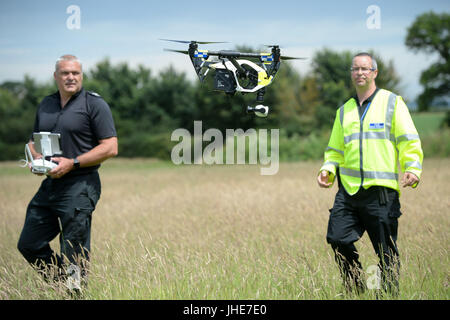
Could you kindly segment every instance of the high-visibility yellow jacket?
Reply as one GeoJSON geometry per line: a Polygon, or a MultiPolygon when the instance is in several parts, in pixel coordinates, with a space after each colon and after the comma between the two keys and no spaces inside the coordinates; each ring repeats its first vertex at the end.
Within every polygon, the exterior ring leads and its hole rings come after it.
{"type": "Polygon", "coordinates": [[[420,179],[422,169],[423,153],[419,136],[410,115],[407,107],[402,98],[387,90],[380,89],[366,109],[361,120],[356,100],[352,98],[337,110],[334,124],[328,146],[324,155],[324,163],[319,172],[326,170],[330,172],[330,181],[334,181],[336,170],[339,166],[339,173],[342,184],[346,191],[351,195],[355,194],[361,186],[366,189],[372,186],[385,186],[396,190],[400,193],[398,178],[398,161],[403,172],[410,172],[414,174],[420,179]]]}

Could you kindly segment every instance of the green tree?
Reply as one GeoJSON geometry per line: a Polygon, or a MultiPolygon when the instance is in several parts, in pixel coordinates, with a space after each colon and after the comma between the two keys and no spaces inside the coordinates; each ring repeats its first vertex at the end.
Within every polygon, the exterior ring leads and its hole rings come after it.
{"type": "Polygon", "coordinates": [[[449,59],[450,53],[450,14],[446,13],[437,14],[433,12],[429,12],[418,16],[411,26],[407,29],[407,36],[405,42],[406,46],[416,52],[422,51],[429,54],[437,53],[439,59],[431,65],[428,69],[422,72],[420,79],[420,83],[424,87],[424,91],[418,96],[418,106],[420,111],[427,110],[435,98],[442,97],[449,97],[450,87],[450,63],[449,59]]]}
{"type": "Polygon", "coordinates": [[[111,65],[108,58],[97,64],[86,77],[85,88],[98,92],[107,101],[111,108],[119,138],[119,154],[123,156],[134,156],[166,158],[170,157],[170,132],[175,129],[193,123],[193,116],[195,109],[193,102],[193,86],[186,78],[184,73],[180,73],[171,67],[164,70],[155,77],[151,77],[151,71],[140,64],[136,69],[131,69],[125,62],[117,65],[111,65]]]}
{"type": "Polygon", "coordinates": [[[52,90],[52,85],[46,84],[37,84],[34,80],[25,75],[23,82],[5,82],[0,85],[0,120],[0,160],[16,160],[23,157],[24,151],[24,146],[29,140],[31,136],[37,107],[42,98],[49,94],[49,90],[52,90]]]}
{"type": "Polygon", "coordinates": [[[302,104],[302,84],[303,80],[299,72],[293,68],[291,64],[287,61],[282,61],[280,68],[272,83],[267,89],[267,104],[270,109],[269,117],[263,120],[271,126],[275,125],[283,130],[285,134],[289,137],[297,133],[302,134],[308,134],[311,128],[305,120],[309,120],[305,116],[307,112],[307,105],[302,104]]]}

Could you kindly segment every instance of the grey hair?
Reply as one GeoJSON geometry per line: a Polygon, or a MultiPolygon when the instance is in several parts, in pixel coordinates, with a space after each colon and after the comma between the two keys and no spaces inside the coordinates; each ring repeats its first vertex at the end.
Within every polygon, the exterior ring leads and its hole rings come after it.
{"type": "Polygon", "coordinates": [[[358,56],[367,56],[371,58],[372,62],[372,67],[374,70],[378,70],[376,59],[369,53],[365,52],[361,52],[357,54],[352,58],[354,58],[358,56]]]}
{"type": "Polygon", "coordinates": [[[57,59],[56,63],[55,64],[55,71],[56,73],[59,69],[59,66],[60,62],[65,61],[75,61],[79,63],[80,65],[81,70],[82,68],[82,64],[81,62],[76,56],[72,55],[66,54],[57,59]]]}

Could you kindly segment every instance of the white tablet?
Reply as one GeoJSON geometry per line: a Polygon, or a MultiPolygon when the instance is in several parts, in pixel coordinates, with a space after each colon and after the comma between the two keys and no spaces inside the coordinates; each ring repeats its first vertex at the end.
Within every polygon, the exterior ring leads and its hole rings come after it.
{"type": "Polygon", "coordinates": [[[61,155],[62,153],[60,146],[60,133],[40,132],[38,133],[33,133],[34,145],[36,152],[41,153],[44,157],[47,156],[61,155]]]}

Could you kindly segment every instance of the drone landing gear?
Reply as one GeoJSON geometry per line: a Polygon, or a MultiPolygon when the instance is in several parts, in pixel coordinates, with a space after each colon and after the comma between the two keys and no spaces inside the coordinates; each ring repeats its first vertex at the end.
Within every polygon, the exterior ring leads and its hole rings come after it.
{"type": "MultiPolygon", "coordinates": [[[[253,113],[257,116],[262,117],[267,117],[269,111],[269,107],[261,104],[259,104],[254,107],[248,106],[247,109],[247,113],[253,113]]],[[[258,103],[262,103],[264,100],[263,95],[264,97],[265,89],[264,87],[257,92],[256,102],[258,103]]]]}

